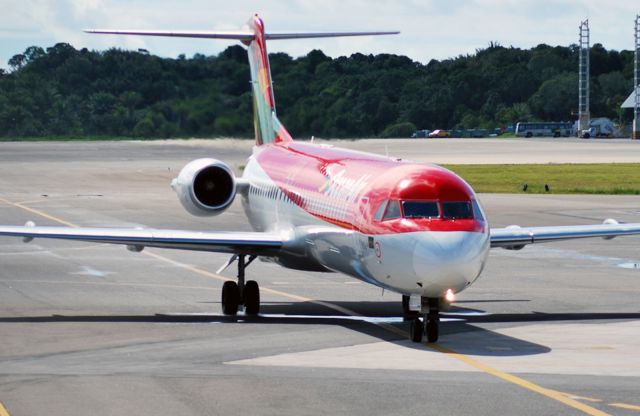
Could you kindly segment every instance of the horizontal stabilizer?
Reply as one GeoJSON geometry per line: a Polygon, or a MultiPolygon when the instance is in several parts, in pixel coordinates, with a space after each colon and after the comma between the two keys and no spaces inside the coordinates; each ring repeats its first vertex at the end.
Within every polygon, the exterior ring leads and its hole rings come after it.
{"type": "Polygon", "coordinates": [[[255,35],[254,32],[248,31],[159,31],[137,30],[115,30],[93,29],[87,29],[85,33],[100,34],[129,35],[156,36],[167,37],[203,38],[208,39],[224,39],[247,40],[253,39],[255,35]]]}
{"type": "Polygon", "coordinates": [[[273,86],[266,44],[271,40],[302,39],[309,38],[313,39],[322,38],[363,36],[390,35],[401,33],[397,31],[368,31],[346,32],[292,32],[266,33],[263,20],[255,13],[242,28],[236,31],[204,31],[128,30],[90,29],[84,32],[95,34],[156,36],[190,38],[238,40],[247,47],[251,74],[253,98],[255,141],[258,146],[271,143],[283,143],[293,141],[292,137],[277,118],[273,86]]]}
{"type": "Polygon", "coordinates": [[[270,40],[301,39],[304,38],[315,38],[338,37],[366,36],[383,35],[390,35],[399,34],[399,31],[371,31],[367,32],[327,32],[307,33],[303,32],[285,33],[265,33],[265,39],[270,40]]]}
{"type": "MultiPolygon", "coordinates": [[[[206,39],[232,39],[244,41],[251,40],[255,37],[255,33],[251,31],[160,31],[138,30],[117,30],[95,29],[86,29],[85,33],[100,34],[127,35],[156,36],[167,37],[201,38],[206,39]]],[[[281,33],[265,33],[265,39],[268,40],[303,39],[308,38],[343,37],[381,35],[391,35],[401,33],[398,31],[371,31],[369,32],[327,32],[307,33],[303,32],[281,33]]]]}

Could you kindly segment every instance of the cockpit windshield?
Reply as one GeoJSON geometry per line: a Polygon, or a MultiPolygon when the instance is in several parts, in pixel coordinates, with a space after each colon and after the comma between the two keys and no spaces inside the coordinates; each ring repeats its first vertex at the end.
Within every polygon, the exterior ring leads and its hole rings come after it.
{"type": "Polygon", "coordinates": [[[475,218],[480,221],[484,221],[484,217],[477,201],[461,201],[449,202],[405,200],[400,201],[396,200],[387,200],[382,202],[375,212],[374,219],[377,221],[385,221],[399,218],[414,219],[438,219],[440,218],[448,220],[463,219],[471,219],[475,218]]]}
{"type": "Polygon", "coordinates": [[[446,219],[473,219],[473,212],[471,203],[468,200],[463,202],[442,202],[443,218],[446,219]]]}
{"type": "Polygon", "coordinates": [[[437,202],[433,201],[402,201],[402,205],[405,218],[438,218],[440,215],[438,206],[437,202]]]}

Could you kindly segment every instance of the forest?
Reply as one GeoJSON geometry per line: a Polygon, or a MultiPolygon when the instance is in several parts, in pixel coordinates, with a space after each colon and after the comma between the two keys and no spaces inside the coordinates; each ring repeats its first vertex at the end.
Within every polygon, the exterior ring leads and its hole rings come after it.
{"type": "MultiPolygon", "coordinates": [[[[283,53],[269,54],[278,114],[294,137],[352,138],[357,137],[408,137],[415,129],[489,128],[504,127],[518,121],[566,121],[576,119],[578,50],[576,45],[554,47],[542,44],[527,50],[492,43],[475,53],[425,64],[394,54],[364,55],[359,53],[333,58],[316,49],[297,59],[283,53]]],[[[0,70],[0,137],[7,139],[61,137],[129,137],[142,138],[205,137],[253,137],[253,126],[248,63],[244,46],[231,46],[216,56],[197,54],[190,58],[181,55],[175,59],[156,57],[145,50],[131,51],[116,49],[103,51],[77,50],[65,42],[45,49],[34,45],[9,60],[9,70],[0,70]]],[[[631,117],[618,108],[633,89],[633,51],[606,50],[600,43],[591,47],[591,115],[622,121],[631,117]]]]}

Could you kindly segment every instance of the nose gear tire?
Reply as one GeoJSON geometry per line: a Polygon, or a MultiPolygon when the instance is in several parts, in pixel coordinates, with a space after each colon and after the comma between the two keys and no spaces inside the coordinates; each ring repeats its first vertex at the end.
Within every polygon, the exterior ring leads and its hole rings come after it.
{"type": "Polygon", "coordinates": [[[413,342],[420,342],[422,341],[423,333],[423,326],[424,326],[422,322],[419,318],[416,318],[411,321],[410,328],[410,337],[413,342]]]}

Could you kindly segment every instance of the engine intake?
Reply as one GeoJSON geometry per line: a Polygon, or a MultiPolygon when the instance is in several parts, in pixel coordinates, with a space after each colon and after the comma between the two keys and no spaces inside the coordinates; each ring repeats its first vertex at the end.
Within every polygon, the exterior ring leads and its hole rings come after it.
{"type": "Polygon", "coordinates": [[[231,168],[225,163],[215,159],[206,158],[195,160],[187,164],[180,172],[177,178],[173,180],[171,186],[176,192],[183,207],[190,213],[197,216],[214,216],[223,212],[230,206],[234,199],[237,191],[235,176],[231,168]]]}

